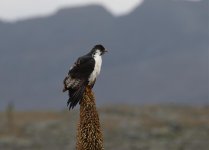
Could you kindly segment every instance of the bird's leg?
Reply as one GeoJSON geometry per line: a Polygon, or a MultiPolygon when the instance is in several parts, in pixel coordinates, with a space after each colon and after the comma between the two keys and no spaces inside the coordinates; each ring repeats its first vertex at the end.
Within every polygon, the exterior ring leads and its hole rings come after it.
{"type": "Polygon", "coordinates": [[[96,78],[90,86],[91,89],[94,87],[96,80],[96,78]]]}

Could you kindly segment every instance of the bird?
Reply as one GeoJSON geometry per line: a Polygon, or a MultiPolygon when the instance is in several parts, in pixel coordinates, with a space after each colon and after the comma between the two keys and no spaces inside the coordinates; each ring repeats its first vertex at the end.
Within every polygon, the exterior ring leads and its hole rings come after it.
{"type": "Polygon", "coordinates": [[[77,103],[81,101],[86,88],[88,85],[91,89],[93,88],[97,78],[100,73],[102,64],[102,55],[106,53],[107,51],[104,47],[103,45],[99,44],[93,47],[89,53],[78,58],[70,69],[67,75],[64,79],[63,82],[64,86],[63,91],[64,92],[68,91],[69,98],[67,102],[67,107],[68,105],[70,111],[71,107],[73,109],[77,104],[77,103]]]}

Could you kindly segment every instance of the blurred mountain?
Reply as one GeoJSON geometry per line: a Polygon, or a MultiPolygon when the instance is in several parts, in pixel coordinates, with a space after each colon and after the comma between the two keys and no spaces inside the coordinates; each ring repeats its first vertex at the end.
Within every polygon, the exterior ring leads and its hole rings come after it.
{"type": "Polygon", "coordinates": [[[110,52],[103,57],[103,69],[95,87],[98,104],[121,103],[167,103],[174,102],[186,104],[202,104],[209,103],[208,90],[208,57],[209,25],[208,0],[197,2],[166,0],[146,0],[143,4],[134,10],[131,14],[120,17],[114,17],[102,7],[98,6],[88,6],[77,8],[66,8],[49,17],[36,18],[10,23],[0,22],[0,67],[1,71],[0,76],[0,109],[4,108],[9,101],[13,101],[18,108],[62,108],[66,106],[67,94],[62,94],[62,81],[67,73],[69,68],[78,57],[88,52],[95,44],[99,43],[103,44],[110,52]]]}

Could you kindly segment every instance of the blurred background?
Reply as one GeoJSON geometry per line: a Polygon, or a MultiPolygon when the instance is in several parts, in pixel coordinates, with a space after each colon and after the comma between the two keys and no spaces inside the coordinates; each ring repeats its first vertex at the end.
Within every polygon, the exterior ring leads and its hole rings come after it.
{"type": "Polygon", "coordinates": [[[208,76],[209,24],[209,0],[134,0],[130,1],[110,0],[44,0],[40,1],[28,0],[0,0],[0,112],[0,149],[9,150],[42,150],[75,149],[75,135],[79,112],[78,108],[69,112],[66,106],[68,95],[62,92],[63,80],[70,67],[78,57],[87,53],[95,44],[103,44],[109,51],[103,58],[103,64],[101,73],[94,88],[104,134],[105,149],[135,150],[206,150],[209,146],[209,80],[208,76]]]}

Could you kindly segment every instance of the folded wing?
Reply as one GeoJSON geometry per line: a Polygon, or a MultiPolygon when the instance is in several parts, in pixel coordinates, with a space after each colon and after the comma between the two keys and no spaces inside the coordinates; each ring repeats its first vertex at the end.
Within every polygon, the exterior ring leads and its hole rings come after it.
{"type": "Polygon", "coordinates": [[[90,56],[84,56],[82,57],[81,57],[75,62],[73,67],[69,70],[68,76],[66,77],[65,78],[63,82],[64,83],[64,87],[63,92],[67,91],[67,89],[69,94],[69,98],[67,104],[68,106],[69,104],[69,109],[72,108],[74,108],[78,102],[82,100],[85,89],[88,84],[88,79],[90,75],[94,68],[94,59],[90,56]]]}

